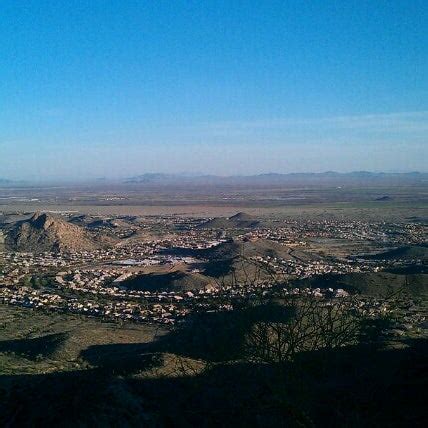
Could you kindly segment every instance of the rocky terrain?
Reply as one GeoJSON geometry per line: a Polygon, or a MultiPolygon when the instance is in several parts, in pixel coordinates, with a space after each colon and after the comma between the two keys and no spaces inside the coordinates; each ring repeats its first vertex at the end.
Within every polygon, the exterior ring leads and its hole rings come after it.
{"type": "Polygon", "coordinates": [[[16,222],[5,232],[7,233],[5,241],[8,248],[16,251],[35,252],[79,251],[90,251],[113,243],[113,240],[105,236],[92,234],[83,228],[79,226],[72,224],[56,216],[45,213],[37,212],[30,219],[16,222]]]}
{"type": "Polygon", "coordinates": [[[260,225],[260,220],[253,216],[243,212],[240,212],[228,218],[218,217],[210,220],[201,224],[198,228],[215,229],[237,229],[254,228],[260,225]]]}

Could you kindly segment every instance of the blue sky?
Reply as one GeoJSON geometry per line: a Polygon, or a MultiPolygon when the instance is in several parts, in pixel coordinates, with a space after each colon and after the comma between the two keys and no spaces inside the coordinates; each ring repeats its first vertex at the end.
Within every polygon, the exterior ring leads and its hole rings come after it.
{"type": "Polygon", "coordinates": [[[42,179],[58,178],[123,177],[146,172],[195,172],[225,174],[338,170],[426,171],[428,152],[428,7],[424,1],[127,1],[3,0],[0,4],[0,177],[42,179]]]}

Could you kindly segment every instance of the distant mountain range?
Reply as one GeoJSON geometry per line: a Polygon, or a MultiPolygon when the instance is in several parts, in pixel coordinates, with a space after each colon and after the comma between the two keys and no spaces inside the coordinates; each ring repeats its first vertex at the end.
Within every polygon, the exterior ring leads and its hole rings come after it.
{"type": "Polygon", "coordinates": [[[403,173],[392,173],[378,172],[358,171],[346,173],[340,173],[332,171],[318,173],[289,173],[285,174],[277,173],[268,173],[256,175],[250,175],[246,176],[242,175],[230,176],[173,174],[153,173],[143,174],[125,179],[123,183],[130,184],[150,184],[157,185],[192,184],[207,185],[211,184],[226,185],[264,184],[299,183],[316,184],[323,183],[327,184],[356,183],[381,182],[390,183],[404,182],[409,183],[428,183],[428,173],[415,172],[403,173]]]}
{"type": "Polygon", "coordinates": [[[358,171],[343,173],[332,171],[317,173],[266,173],[255,175],[234,175],[224,176],[204,174],[186,173],[169,174],[165,173],[147,173],[122,179],[116,179],[102,178],[72,181],[68,180],[54,180],[35,182],[19,180],[11,180],[4,178],[0,178],[0,187],[27,187],[49,185],[55,184],[108,186],[109,184],[122,185],[151,185],[155,186],[194,185],[261,185],[302,184],[312,185],[323,184],[327,185],[356,184],[368,184],[372,183],[385,184],[428,184],[428,172],[411,172],[403,173],[358,171]]]}

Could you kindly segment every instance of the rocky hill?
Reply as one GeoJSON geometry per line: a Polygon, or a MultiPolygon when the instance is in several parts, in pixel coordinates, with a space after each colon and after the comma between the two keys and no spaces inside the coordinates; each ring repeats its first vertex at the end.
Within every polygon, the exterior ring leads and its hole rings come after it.
{"type": "Polygon", "coordinates": [[[418,260],[428,261],[428,244],[419,244],[421,245],[404,246],[389,250],[385,252],[375,254],[364,257],[368,259],[383,260],[391,260],[395,259],[408,260],[418,260]]]}
{"type": "Polygon", "coordinates": [[[254,228],[260,225],[260,221],[255,217],[243,212],[241,212],[228,218],[219,217],[208,221],[200,225],[199,228],[210,229],[233,229],[254,228]]]}
{"type": "Polygon", "coordinates": [[[200,274],[177,271],[171,271],[173,272],[161,273],[156,273],[144,274],[133,277],[120,283],[121,286],[127,289],[141,291],[160,292],[165,291],[169,292],[174,291],[198,290],[210,287],[210,279],[200,274]]]}
{"type": "Polygon", "coordinates": [[[318,288],[326,289],[330,288],[335,289],[341,288],[352,294],[360,294],[370,296],[386,298],[393,295],[401,294],[417,298],[423,298],[425,301],[428,297],[428,274],[412,274],[408,275],[385,272],[356,272],[342,275],[334,274],[323,275],[295,281],[294,285],[303,288],[307,287],[312,288],[318,288]]]}
{"type": "Polygon", "coordinates": [[[18,222],[11,226],[7,232],[6,241],[7,247],[13,250],[35,252],[54,251],[73,251],[92,250],[112,243],[111,239],[104,236],[92,234],[83,228],[79,226],[72,224],[58,217],[45,213],[35,213],[30,219],[18,222]]]}

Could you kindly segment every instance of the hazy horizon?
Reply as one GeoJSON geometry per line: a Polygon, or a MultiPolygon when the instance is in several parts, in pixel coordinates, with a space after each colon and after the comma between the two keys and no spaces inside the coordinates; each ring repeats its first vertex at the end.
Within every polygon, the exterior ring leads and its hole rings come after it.
{"type": "Polygon", "coordinates": [[[0,185],[16,184],[31,185],[43,184],[52,185],[88,183],[97,184],[109,183],[124,184],[130,183],[141,178],[146,179],[157,178],[162,181],[174,178],[188,180],[196,179],[196,183],[203,184],[200,179],[212,177],[214,179],[250,179],[248,183],[252,183],[251,179],[259,177],[268,176],[282,176],[286,177],[296,175],[310,179],[311,175],[336,174],[352,177],[362,173],[372,174],[374,177],[378,174],[396,176],[405,178],[406,175],[415,174],[427,175],[428,171],[419,171],[415,170],[401,171],[394,170],[386,171],[381,171],[355,170],[349,171],[326,170],[322,171],[314,171],[286,172],[268,171],[252,174],[213,174],[183,171],[174,173],[170,172],[148,171],[133,175],[113,176],[105,176],[57,177],[12,178],[0,176],[0,185]],[[158,177],[149,177],[151,176],[160,176],[158,177]]]}

